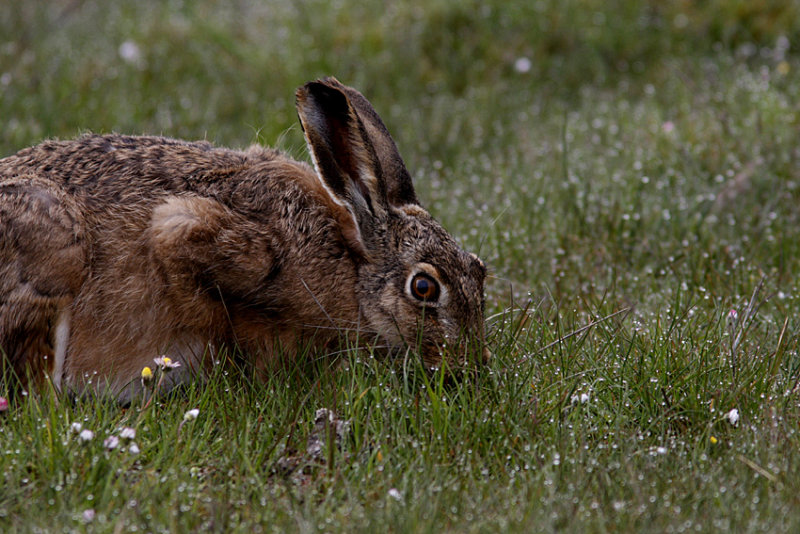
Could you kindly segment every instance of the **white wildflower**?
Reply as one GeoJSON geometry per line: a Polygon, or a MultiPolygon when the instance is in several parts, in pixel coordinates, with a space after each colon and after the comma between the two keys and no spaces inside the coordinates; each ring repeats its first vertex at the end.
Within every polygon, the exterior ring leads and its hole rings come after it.
{"type": "Polygon", "coordinates": [[[112,435],[105,439],[103,444],[106,449],[112,450],[116,448],[119,444],[120,441],[118,437],[114,435],[112,435]]]}
{"type": "Polygon", "coordinates": [[[738,422],[740,417],[739,414],[738,409],[734,408],[727,413],[725,414],[724,418],[728,419],[731,425],[732,425],[736,426],[738,422]]]}
{"type": "Polygon", "coordinates": [[[142,59],[142,53],[138,44],[131,40],[126,40],[118,47],[118,54],[125,62],[134,64],[139,63],[142,59]]]}
{"type": "Polygon", "coordinates": [[[79,422],[73,422],[70,427],[73,434],[79,434],[83,428],[81,423],[79,422]]]}
{"type": "Polygon", "coordinates": [[[119,437],[126,440],[131,440],[135,438],[136,434],[136,432],[134,428],[130,427],[123,427],[120,431],[120,433],[119,437]]]}
{"type": "Polygon", "coordinates": [[[530,59],[524,56],[516,59],[514,63],[514,67],[515,71],[522,74],[526,73],[530,71],[532,67],[532,63],[530,59]]]}
{"type": "Polygon", "coordinates": [[[91,441],[94,437],[94,432],[88,429],[81,430],[78,436],[81,441],[86,442],[91,441]]]}
{"type": "Polygon", "coordinates": [[[154,361],[162,370],[167,371],[181,366],[180,362],[174,361],[167,356],[162,356],[154,359],[154,361]]]}
{"type": "Polygon", "coordinates": [[[392,488],[388,490],[388,496],[398,501],[402,501],[402,496],[401,492],[397,489],[396,488],[392,488]]]}
{"type": "Polygon", "coordinates": [[[183,416],[184,421],[189,421],[193,420],[197,418],[199,414],[199,409],[195,408],[196,409],[191,409],[186,412],[185,411],[184,418],[183,416]]]}
{"type": "Polygon", "coordinates": [[[140,450],[138,446],[135,442],[133,442],[128,446],[128,450],[130,454],[136,455],[140,453],[140,450]]]}

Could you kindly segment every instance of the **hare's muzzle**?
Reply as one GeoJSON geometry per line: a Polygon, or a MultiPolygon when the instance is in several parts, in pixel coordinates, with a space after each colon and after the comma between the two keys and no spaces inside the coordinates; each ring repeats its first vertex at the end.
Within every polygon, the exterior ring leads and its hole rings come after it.
{"type": "Polygon", "coordinates": [[[439,349],[439,353],[449,367],[479,366],[487,364],[491,357],[491,352],[481,339],[461,339],[459,343],[450,344],[446,344],[439,349]]]}

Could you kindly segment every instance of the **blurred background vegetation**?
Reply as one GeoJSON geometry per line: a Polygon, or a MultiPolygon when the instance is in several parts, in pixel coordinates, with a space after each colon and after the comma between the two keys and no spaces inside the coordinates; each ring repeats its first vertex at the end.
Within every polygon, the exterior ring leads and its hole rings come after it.
{"type": "MultiPolygon", "coordinates": [[[[46,136],[72,136],[79,130],[163,133],[177,136],[208,137],[224,143],[246,143],[256,139],[273,141],[295,124],[291,95],[297,85],[321,75],[335,75],[371,97],[401,137],[427,139],[435,152],[442,141],[457,142],[443,134],[461,114],[480,115],[486,127],[532,105],[551,106],[556,101],[575,102],[584,86],[613,90],[625,81],[634,97],[645,83],[662,85],[681,75],[682,61],[707,58],[774,66],[784,60],[791,44],[800,37],[800,5],[776,0],[634,1],[625,0],[443,1],[387,3],[378,1],[185,1],[103,2],[88,0],[5,2],[0,9],[0,63],[3,127],[0,148],[6,153],[46,136]],[[424,130],[417,116],[429,119],[424,130]]],[[[470,141],[477,132],[465,131],[458,136],[470,141]]]]}

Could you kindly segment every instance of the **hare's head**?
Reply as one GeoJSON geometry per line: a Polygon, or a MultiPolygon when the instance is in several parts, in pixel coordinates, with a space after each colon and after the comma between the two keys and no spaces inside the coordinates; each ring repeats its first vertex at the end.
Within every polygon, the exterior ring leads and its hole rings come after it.
{"type": "Polygon", "coordinates": [[[356,292],[366,329],[376,332],[395,349],[410,347],[419,350],[426,366],[439,366],[445,356],[450,363],[459,364],[468,359],[485,360],[483,316],[484,302],[483,290],[486,268],[478,257],[461,249],[447,232],[419,205],[410,176],[383,122],[362,94],[330,77],[306,84],[297,91],[297,109],[318,176],[335,202],[350,214],[342,233],[359,262],[356,292]]]}

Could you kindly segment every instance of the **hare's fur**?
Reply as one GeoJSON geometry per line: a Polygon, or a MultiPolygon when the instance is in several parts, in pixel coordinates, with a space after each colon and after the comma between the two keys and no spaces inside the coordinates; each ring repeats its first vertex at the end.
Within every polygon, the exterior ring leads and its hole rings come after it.
{"type": "Polygon", "coordinates": [[[257,147],[244,151],[217,148],[206,142],[186,142],[167,138],[88,135],[71,141],[48,141],[0,160],[0,348],[15,375],[40,381],[49,376],[57,386],[79,391],[90,385],[126,398],[144,366],[163,353],[182,363],[183,370],[202,371],[223,346],[234,347],[253,357],[256,368],[266,373],[280,355],[290,358],[304,343],[331,352],[342,332],[358,332],[362,339],[378,338],[391,347],[418,346],[427,365],[438,364],[446,338],[455,344],[465,336],[482,337],[484,266],[474,255],[463,252],[418,203],[409,176],[383,123],[362,95],[330,78],[298,89],[298,110],[316,169],[273,150],[257,147]],[[438,302],[423,302],[409,294],[409,279],[422,271],[442,285],[438,302]]]}

